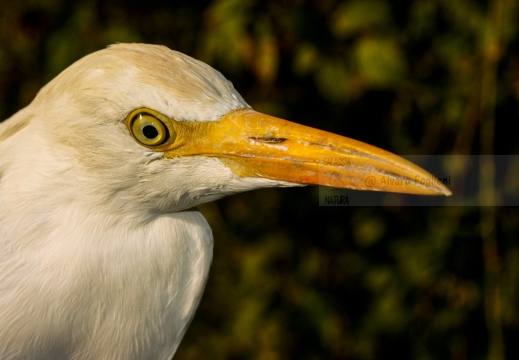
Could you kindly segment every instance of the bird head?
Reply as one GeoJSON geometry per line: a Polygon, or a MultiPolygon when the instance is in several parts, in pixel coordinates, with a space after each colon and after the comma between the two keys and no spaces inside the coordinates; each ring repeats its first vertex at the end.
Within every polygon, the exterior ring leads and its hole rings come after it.
{"type": "Polygon", "coordinates": [[[300,125],[254,111],[222,75],[204,63],[161,46],[122,43],[88,55],[65,70],[41,90],[33,102],[0,125],[0,322],[0,358],[106,358],[129,359],[172,358],[200,300],[212,258],[212,238],[210,229],[200,213],[182,210],[234,193],[264,187],[316,184],[352,189],[389,191],[430,195],[448,195],[450,191],[436,181],[420,181],[433,175],[398,156],[355,140],[300,125]]]}
{"type": "Polygon", "coordinates": [[[110,206],[98,207],[112,212],[149,214],[180,211],[230,194],[263,187],[315,184],[352,189],[388,191],[429,195],[449,195],[449,190],[436,182],[418,181],[433,176],[402,158],[370,145],[344,137],[300,125],[254,111],[223,76],[206,64],[162,46],[138,44],[118,44],[84,57],[65,70],[40,91],[33,103],[5,124],[0,137],[25,163],[17,172],[31,170],[31,181],[24,188],[40,197],[46,195],[45,188],[63,188],[56,203],[83,201],[86,206],[108,202],[110,206]]]}

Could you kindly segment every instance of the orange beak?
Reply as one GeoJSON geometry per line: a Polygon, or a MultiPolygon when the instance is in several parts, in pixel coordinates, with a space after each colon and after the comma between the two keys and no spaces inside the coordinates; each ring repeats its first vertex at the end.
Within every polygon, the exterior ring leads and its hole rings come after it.
{"type": "Polygon", "coordinates": [[[243,177],[258,177],[302,184],[312,184],[361,190],[371,190],[426,195],[451,195],[450,191],[425,170],[402,158],[389,152],[356,140],[301,125],[260,113],[250,109],[239,109],[230,112],[217,121],[204,123],[194,122],[176,122],[177,140],[163,150],[168,158],[183,156],[216,156],[236,174],[243,177]]]}

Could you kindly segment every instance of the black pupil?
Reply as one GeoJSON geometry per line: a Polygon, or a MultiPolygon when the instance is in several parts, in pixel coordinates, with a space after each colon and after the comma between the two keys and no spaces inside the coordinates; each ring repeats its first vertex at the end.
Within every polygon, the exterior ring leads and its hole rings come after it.
{"type": "Polygon", "coordinates": [[[154,126],[150,125],[146,125],[143,129],[143,134],[146,138],[151,139],[153,139],[157,137],[158,136],[158,132],[156,128],[154,126]]]}

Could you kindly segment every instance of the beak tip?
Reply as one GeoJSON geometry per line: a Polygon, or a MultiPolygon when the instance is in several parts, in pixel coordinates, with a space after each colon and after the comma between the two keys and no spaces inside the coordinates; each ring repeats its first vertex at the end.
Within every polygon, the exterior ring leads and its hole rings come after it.
{"type": "Polygon", "coordinates": [[[452,193],[447,187],[443,186],[441,188],[442,195],[447,196],[451,196],[452,194],[452,193]]]}

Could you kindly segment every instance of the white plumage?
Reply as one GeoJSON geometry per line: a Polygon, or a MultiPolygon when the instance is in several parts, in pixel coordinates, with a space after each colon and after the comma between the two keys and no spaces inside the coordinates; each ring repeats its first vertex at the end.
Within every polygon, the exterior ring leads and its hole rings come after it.
{"type": "MultiPolygon", "coordinates": [[[[308,155],[292,150],[291,137],[300,133],[270,123],[274,118],[255,113],[222,75],[205,64],[165,47],[139,44],[127,45],[119,44],[90,55],[72,65],[42,89],[31,104],[0,125],[0,308],[0,359],[170,359],[174,354],[198,305],[207,278],[212,256],[213,238],[208,224],[199,212],[187,210],[199,204],[241,191],[270,186],[294,186],[298,183],[320,183],[337,186],[338,175],[344,187],[363,188],[359,179],[372,174],[397,178],[428,174],[393,155],[346,138],[349,146],[333,149],[336,155],[354,157],[353,169],[338,169],[337,164],[323,163],[308,155]],[[169,143],[156,147],[140,143],[128,122],[129,113],[141,108],[164,117],[169,143]],[[227,134],[206,135],[236,116],[253,132],[235,141],[227,134]],[[324,181],[317,181],[316,165],[325,166],[324,181]],[[302,177],[295,177],[301,168],[302,177]]],[[[373,189],[432,194],[449,194],[441,185],[424,186],[412,181],[407,189],[377,187],[373,189]]],[[[321,156],[338,142],[334,140],[317,150],[321,156]]],[[[310,140],[293,142],[306,152],[310,140]]],[[[322,140],[327,133],[319,132],[316,136],[322,140]]]]}

